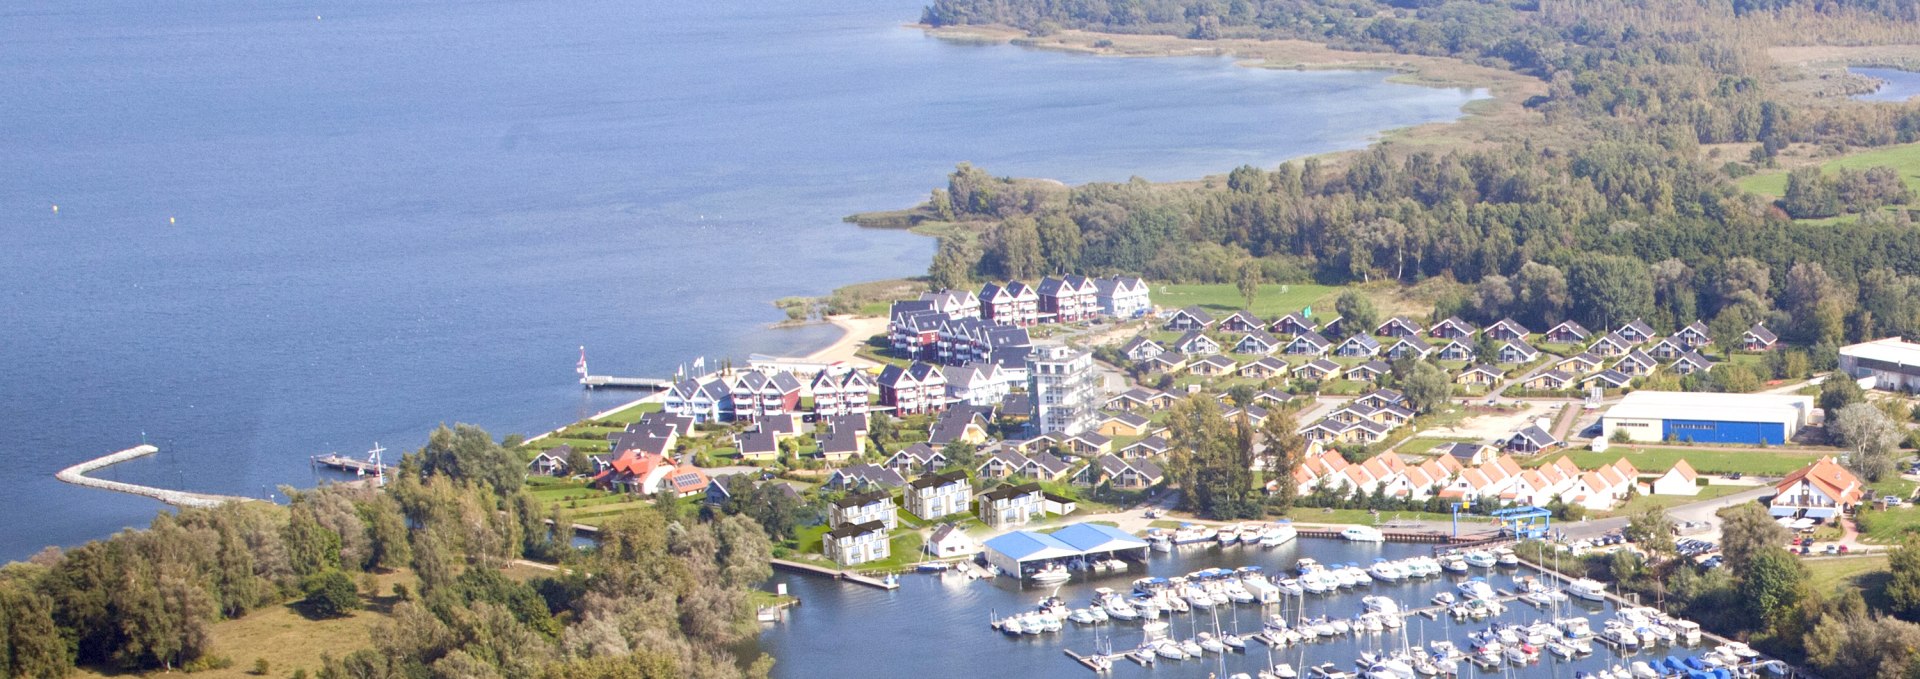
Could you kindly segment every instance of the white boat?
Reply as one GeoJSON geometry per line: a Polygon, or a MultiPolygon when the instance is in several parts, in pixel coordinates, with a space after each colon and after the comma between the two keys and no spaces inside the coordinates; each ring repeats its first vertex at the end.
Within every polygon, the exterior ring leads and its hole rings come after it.
{"type": "Polygon", "coordinates": [[[1496,561],[1497,565],[1505,567],[1514,567],[1520,564],[1517,554],[1511,550],[1503,548],[1495,551],[1496,561]]]}
{"type": "Polygon", "coordinates": [[[1277,585],[1282,592],[1290,596],[1301,596],[1306,590],[1297,579],[1288,578],[1278,581],[1277,585]]]}
{"type": "Polygon", "coordinates": [[[1106,613],[1112,618],[1126,621],[1137,620],[1140,616],[1138,610],[1126,601],[1116,597],[1108,600],[1104,607],[1106,613]]]}
{"type": "Polygon", "coordinates": [[[1490,552],[1475,550],[1462,555],[1462,559],[1470,566],[1481,568],[1490,568],[1496,565],[1497,559],[1490,552]]]}
{"type": "Polygon", "coordinates": [[[1202,526],[1185,526],[1175,531],[1172,541],[1176,544],[1190,544],[1210,541],[1216,538],[1217,532],[1213,529],[1202,526]]]}
{"type": "Polygon", "coordinates": [[[1405,572],[1395,563],[1383,560],[1376,560],[1368,570],[1368,574],[1375,579],[1386,582],[1395,582],[1405,577],[1405,572]]]}
{"type": "Polygon", "coordinates": [[[1290,524],[1273,524],[1262,531],[1259,543],[1263,548],[1273,548],[1294,540],[1297,536],[1297,529],[1290,524]]]}
{"type": "Polygon", "coordinates": [[[1396,601],[1386,596],[1371,595],[1362,598],[1363,604],[1368,611],[1388,615],[1396,615],[1400,612],[1396,601]]]}
{"type": "Polygon", "coordinates": [[[1149,546],[1152,550],[1158,552],[1172,552],[1174,546],[1172,538],[1163,534],[1157,534],[1148,537],[1149,546]]]}
{"type": "Polygon", "coordinates": [[[1164,641],[1155,646],[1155,652],[1162,657],[1179,660],[1185,659],[1187,655],[1178,643],[1171,641],[1164,641]]]}
{"type": "Polygon", "coordinates": [[[1169,623],[1155,620],[1147,622],[1142,625],[1143,632],[1150,637],[1163,633],[1169,628],[1169,623]]]}
{"type": "Polygon", "coordinates": [[[1384,535],[1377,529],[1367,526],[1350,526],[1340,533],[1345,540],[1356,542],[1372,542],[1376,543],[1384,541],[1384,535]]]}
{"type": "Polygon", "coordinates": [[[1232,634],[1225,634],[1220,637],[1221,642],[1231,649],[1239,651],[1244,651],[1246,647],[1245,641],[1242,637],[1232,634]]]}
{"type": "Polygon", "coordinates": [[[1152,665],[1156,657],[1155,649],[1145,646],[1127,652],[1129,658],[1142,665],[1152,665]]]}
{"type": "Polygon", "coordinates": [[[1199,646],[1205,652],[1220,654],[1225,652],[1227,648],[1223,641],[1206,632],[1201,632],[1197,638],[1199,646]]]}
{"type": "Polygon", "coordinates": [[[1237,525],[1220,529],[1216,533],[1215,537],[1217,542],[1223,546],[1235,544],[1241,540],[1241,527],[1237,525]]]}
{"type": "Polygon", "coordinates": [[[1196,641],[1191,639],[1180,642],[1180,650],[1189,657],[1201,657],[1205,652],[1203,647],[1196,641]]]}
{"type": "Polygon", "coordinates": [[[1080,624],[1095,624],[1097,621],[1088,609],[1074,609],[1068,616],[1069,621],[1080,624]]]}
{"type": "Polygon", "coordinates": [[[1304,575],[1321,570],[1323,567],[1315,560],[1311,558],[1300,558],[1296,564],[1296,572],[1301,575],[1304,575]]]}
{"type": "Polygon", "coordinates": [[[1477,577],[1461,583],[1457,587],[1461,594],[1470,599],[1493,599],[1496,595],[1490,585],[1483,579],[1477,577]]]}
{"type": "Polygon", "coordinates": [[[1297,671],[1289,664],[1282,663],[1275,666],[1271,671],[1274,676],[1280,679],[1297,679],[1298,675],[1297,671]]]}
{"type": "Polygon", "coordinates": [[[1043,583],[1063,582],[1071,578],[1071,572],[1058,564],[1051,564],[1038,570],[1028,577],[1036,582],[1043,583]]]}
{"type": "Polygon", "coordinates": [[[1565,590],[1569,595],[1591,601],[1605,601],[1605,584],[1584,577],[1570,582],[1565,590]]]}
{"type": "Polygon", "coordinates": [[[1457,556],[1447,558],[1443,565],[1443,570],[1450,572],[1461,573],[1469,571],[1468,566],[1465,560],[1457,556]]]}
{"type": "Polygon", "coordinates": [[[1697,623],[1686,620],[1676,620],[1671,625],[1683,643],[1690,646],[1698,644],[1701,638],[1701,628],[1697,623]]]}

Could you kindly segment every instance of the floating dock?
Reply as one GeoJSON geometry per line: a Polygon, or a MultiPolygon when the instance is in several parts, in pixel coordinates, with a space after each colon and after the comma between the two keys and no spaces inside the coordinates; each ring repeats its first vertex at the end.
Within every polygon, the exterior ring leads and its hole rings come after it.
{"type": "Polygon", "coordinates": [[[775,558],[771,560],[771,565],[776,569],[807,574],[824,576],[885,590],[896,590],[899,586],[896,581],[879,579],[846,570],[840,570],[818,565],[775,558]]]}

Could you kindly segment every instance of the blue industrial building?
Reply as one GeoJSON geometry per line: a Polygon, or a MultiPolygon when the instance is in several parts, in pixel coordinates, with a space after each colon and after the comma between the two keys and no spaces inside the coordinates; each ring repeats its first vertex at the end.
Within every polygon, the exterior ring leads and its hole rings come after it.
{"type": "Polygon", "coordinates": [[[1610,440],[1623,431],[1630,440],[1640,442],[1683,442],[1751,445],[1776,445],[1788,442],[1809,422],[1814,405],[1812,396],[1795,395],[1641,391],[1630,393],[1602,417],[1602,436],[1610,440]]]}

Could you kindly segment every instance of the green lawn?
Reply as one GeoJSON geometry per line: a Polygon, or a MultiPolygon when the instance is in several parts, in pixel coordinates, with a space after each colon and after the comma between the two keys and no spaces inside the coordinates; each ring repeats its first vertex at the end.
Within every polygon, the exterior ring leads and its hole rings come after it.
{"type": "Polygon", "coordinates": [[[1615,445],[1605,452],[1594,452],[1582,449],[1537,458],[1539,465],[1551,462],[1560,455],[1570,456],[1581,469],[1593,469],[1612,462],[1624,456],[1636,469],[1644,473],[1658,473],[1671,469],[1678,460],[1684,459],[1698,472],[1711,474],[1737,472],[1753,475],[1782,476],[1809,464],[1824,453],[1814,451],[1765,451],[1729,450],[1706,447],[1650,447],[1615,445]]]}
{"type": "Polygon", "coordinates": [[[1884,588],[1890,576],[1887,557],[1883,555],[1817,559],[1803,562],[1811,574],[1810,585],[1817,591],[1828,594],[1837,594],[1847,588],[1855,588],[1861,591],[1870,605],[1885,610],[1884,588]]]}
{"type": "Polygon", "coordinates": [[[1619,516],[1630,516],[1650,508],[1668,509],[1680,505],[1709,500],[1753,489],[1753,487],[1729,485],[1710,485],[1700,489],[1699,494],[1694,496],[1672,495],[1641,495],[1610,511],[1598,514],[1596,518],[1619,516]]]}
{"type": "Polygon", "coordinates": [[[1877,510],[1864,506],[1857,514],[1857,520],[1865,541],[1883,544],[1896,544],[1909,536],[1920,534],[1920,509],[1910,505],[1886,510],[1877,510]]]}
{"type": "MultiPolygon", "coordinates": [[[[1263,319],[1270,320],[1309,306],[1315,307],[1315,314],[1327,317],[1338,315],[1333,310],[1333,300],[1341,288],[1311,284],[1264,284],[1259,287],[1251,312],[1263,319]]],[[[1152,303],[1163,308],[1176,308],[1197,305],[1213,311],[1232,311],[1244,308],[1244,300],[1234,284],[1157,284],[1151,286],[1150,297],[1152,303]]]]}
{"type": "MultiPolygon", "coordinates": [[[[1823,172],[1832,173],[1840,169],[1861,169],[1879,166],[1893,167],[1900,173],[1909,187],[1920,192],[1920,142],[1865,150],[1844,155],[1821,164],[1823,172]]],[[[1735,184],[1743,190],[1770,198],[1778,198],[1785,192],[1788,170],[1767,170],[1739,179],[1735,184]]]]}

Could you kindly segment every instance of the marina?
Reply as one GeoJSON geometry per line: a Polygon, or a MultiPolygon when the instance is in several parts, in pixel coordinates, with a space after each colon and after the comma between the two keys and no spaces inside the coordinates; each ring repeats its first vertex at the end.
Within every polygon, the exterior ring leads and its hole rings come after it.
{"type": "MultiPolygon", "coordinates": [[[[1299,538],[1267,549],[1254,542],[1221,543],[1218,538],[1152,551],[1123,570],[1072,570],[1064,581],[1045,583],[1007,577],[979,579],[957,574],[906,575],[892,592],[840,587],[826,580],[775,576],[810,602],[785,626],[764,631],[763,643],[779,652],[812,656],[814,643],[875,657],[877,667],[950,656],[993,657],[1005,676],[1070,676],[1063,668],[1115,677],[1400,677],[1433,676],[1602,677],[1784,676],[1787,668],[1759,657],[1749,649],[1701,634],[1697,625],[1616,601],[1592,589],[1577,597],[1572,590],[1600,585],[1565,581],[1496,549],[1441,554],[1421,545],[1299,538]],[[865,647],[855,630],[899,626],[909,635],[895,647],[865,647]]],[[[936,663],[920,663],[928,677],[970,676],[936,663]]],[[[853,670],[847,676],[884,676],[853,670]]]]}

